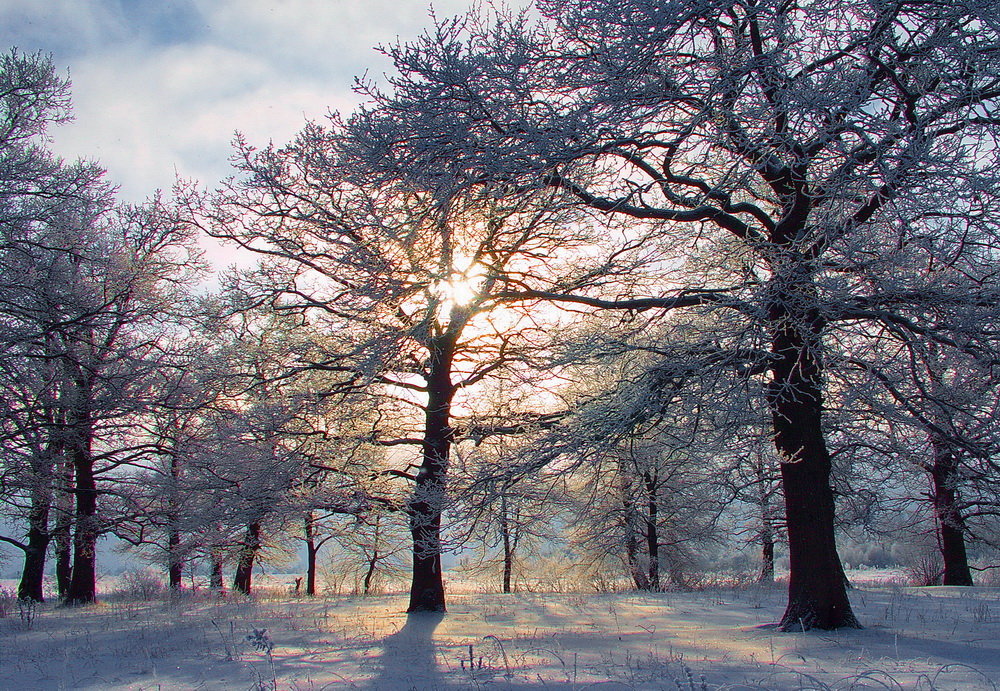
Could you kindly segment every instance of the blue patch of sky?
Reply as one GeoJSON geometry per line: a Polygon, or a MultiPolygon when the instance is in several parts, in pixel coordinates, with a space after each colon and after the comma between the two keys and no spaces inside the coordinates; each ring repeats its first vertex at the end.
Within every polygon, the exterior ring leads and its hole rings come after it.
{"type": "Polygon", "coordinates": [[[95,0],[75,2],[0,0],[0,49],[16,46],[26,52],[40,51],[53,54],[57,60],[67,61],[85,54],[127,43],[138,43],[150,46],[165,46],[195,41],[210,29],[192,0],[95,0]]]}
{"type": "Polygon", "coordinates": [[[127,26],[137,27],[144,35],[149,42],[155,45],[170,45],[189,42],[197,39],[206,33],[209,28],[203,16],[192,2],[183,0],[172,0],[165,2],[154,0],[119,0],[118,5],[127,26]]]}

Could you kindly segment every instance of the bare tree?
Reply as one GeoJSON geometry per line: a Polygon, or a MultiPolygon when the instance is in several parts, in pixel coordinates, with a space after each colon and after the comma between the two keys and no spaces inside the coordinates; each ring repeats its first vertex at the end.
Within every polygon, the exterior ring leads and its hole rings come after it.
{"type": "Polygon", "coordinates": [[[780,509],[781,505],[779,468],[771,453],[767,453],[759,444],[751,444],[745,449],[740,449],[731,457],[733,462],[723,466],[715,482],[719,485],[724,502],[738,502],[753,508],[747,525],[740,526],[739,533],[750,535],[750,539],[760,547],[761,563],[757,582],[773,583],[775,572],[775,548],[783,534],[784,524],[780,509]]]}
{"type": "Polygon", "coordinates": [[[960,260],[983,276],[995,246],[996,102],[1000,89],[996,3],[977,0],[812,3],[742,2],[653,3],[642,0],[539,1],[543,23],[502,13],[489,23],[473,17],[440,23],[419,42],[388,48],[398,70],[387,93],[363,84],[375,105],[352,118],[349,126],[373,176],[450,189],[497,184],[560,190],[588,208],[641,229],[653,225],[688,254],[729,255],[740,269],[685,275],[663,259],[661,294],[567,294],[543,296],[596,308],[679,309],[698,304],[733,313],[732,327],[756,331],[757,342],[768,349],[768,401],[784,490],[791,573],[782,630],[856,627],[835,543],[830,454],[824,432],[824,357],[832,332],[892,328],[911,339],[929,339],[967,349],[948,331],[963,328],[974,339],[976,325],[936,321],[925,308],[957,303],[996,305],[996,288],[969,276],[927,279],[899,268],[960,260]]]}
{"type": "MultiPolygon", "coordinates": [[[[384,513],[403,513],[406,499],[395,494],[380,472],[388,467],[385,457],[385,448],[369,444],[374,417],[368,398],[355,394],[322,399],[311,409],[312,425],[323,437],[308,452],[305,469],[293,492],[301,514],[303,533],[301,537],[306,549],[306,595],[316,595],[320,548],[332,541],[343,544],[346,536],[356,531],[350,526],[373,525],[375,542],[364,589],[367,594],[374,569],[381,558],[378,547],[381,525],[380,516],[384,513]]],[[[314,372],[311,377],[299,378],[299,386],[305,379],[313,390],[324,389],[324,372],[314,372]]]]}
{"type": "MultiPolygon", "coordinates": [[[[517,419],[513,412],[498,405],[487,419],[479,415],[466,423],[476,425],[481,435],[489,429],[489,436],[463,450],[456,462],[455,481],[457,499],[453,508],[453,541],[472,554],[463,559],[463,569],[471,575],[498,577],[501,593],[512,593],[520,587],[531,588],[536,579],[537,559],[545,545],[561,538],[558,526],[567,519],[568,498],[563,473],[539,471],[529,466],[527,472],[521,467],[526,456],[530,458],[536,445],[545,444],[545,438],[539,432],[538,425],[526,420],[520,425],[511,424],[517,419]],[[502,430],[495,425],[500,419],[506,424],[502,430]]],[[[486,398],[496,400],[504,397],[499,391],[486,398]]]]}
{"type": "Polygon", "coordinates": [[[221,353],[225,349],[197,329],[187,329],[173,343],[163,342],[164,358],[147,382],[150,395],[148,403],[139,414],[131,416],[133,438],[145,447],[143,458],[116,477],[114,494],[124,506],[113,528],[115,535],[128,543],[147,559],[166,568],[170,589],[180,590],[187,565],[204,545],[205,487],[197,465],[214,444],[212,414],[234,388],[233,382],[240,374],[229,367],[232,361],[221,353]]]}
{"type": "Polygon", "coordinates": [[[357,177],[358,165],[336,117],[325,127],[311,125],[288,147],[257,152],[245,146],[240,151],[240,177],[218,195],[211,207],[200,206],[208,231],[267,257],[259,270],[245,274],[234,288],[246,305],[267,304],[279,312],[298,315],[323,335],[289,372],[324,371],[342,376],[327,392],[363,389],[375,398],[382,418],[371,431],[370,443],[394,448],[398,466],[386,474],[413,485],[407,508],[413,545],[413,570],[409,611],[442,611],[445,607],[441,562],[441,518],[448,501],[447,476],[455,435],[454,412],[478,383],[491,378],[526,376],[547,336],[536,316],[497,293],[515,285],[544,291],[602,280],[622,262],[604,251],[605,240],[545,194],[510,197],[488,193],[450,196],[398,182],[383,184],[357,177]]]}
{"type": "Polygon", "coordinates": [[[936,344],[901,341],[891,333],[878,340],[878,347],[854,352],[845,361],[844,378],[858,400],[858,408],[881,421],[881,430],[856,430],[854,440],[880,450],[897,473],[919,471],[925,478],[923,497],[907,493],[909,500],[929,502],[942,566],[939,582],[946,585],[973,585],[966,541],[991,541],[998,506],[995,488],[998,469],[994,460],[998,444],[997,409],[997,385],[992,363],[936,344]]]}
{"type": "Polygon", "coordinates": [[[50,59],[40,54],[26,55],[14,49],[0,56],[0,286],[0,342],[6,355],[0,374],[4,405],[0,427],[3,461],[0,472],[10,493],[0,498],[27,527],[24,541],[6,536],[0,538],[24,551],[24,566],[18,591],[20,597],[41,601],[45,554],[54,534],[50,523],[54,512],[57,525],[66,523],[68,515],[58,513],[64,494],[69,447],[67,401],[72,391],[66,379],[65,336],[72,328],[86,297],[73,279],[76,246],[68,239],[76,226],[89,226],[109,204],[110,188],[102,181],[103,171],[92,163],[67,163],[51,155],[44,147],[49,126],[70,120],[69,81],[57,74],[50,59]]]}

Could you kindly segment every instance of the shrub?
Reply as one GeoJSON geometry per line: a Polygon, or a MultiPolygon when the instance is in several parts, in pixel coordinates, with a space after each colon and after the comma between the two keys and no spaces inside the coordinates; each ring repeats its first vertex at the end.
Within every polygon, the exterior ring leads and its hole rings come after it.
{"type": "Polygon", "coordinates": [[[9,617],[13,612],[17,610],[17,595],[13,589],[5,586],[0,586],[0,620],[9,617]]]}
{"type": "Polygon", "coordinates": [[[904,565],[904,572],[912,585],[917,586],[932,586],[941,584],[943,575],[943,566],[939,555],[931,551],[921,551],[911,555],[904,565]]]}
{"type": "Polygon", "coordinates": [[[123,572],[118,579],[118,585],[112,595],[121,599],[148,600],[156,598],[163,594],[166,587],[159,575],[150,569],[137,569],[123,572]]]}

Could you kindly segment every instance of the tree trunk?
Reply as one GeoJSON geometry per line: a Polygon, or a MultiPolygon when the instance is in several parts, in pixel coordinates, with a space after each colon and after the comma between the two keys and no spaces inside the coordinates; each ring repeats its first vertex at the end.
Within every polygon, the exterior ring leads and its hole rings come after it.
{"type": "Polygon", "coordinates": [[[810,305],[815,305],[814,289],[808,277],[793,278],[790,285],[781,283],[783,276],[772,282],[772,301],[768,315],[772,326],[772,378],[767,393],[774,429],[774,441],[781,463],[781,476],[785,499],[790,565],[788,605],[779,625],[782,631],[859,627],[848,600],[843,568],[836,548],[834,530],[834,497],[831,485],[831,462],[822,429],[821,319],[810,305]]]}
{"type": "Polygon", "coordinates": [[[758,583],[772,583],[774,579],[775,530],[772,524],[769,487],[770,482],[764,471],[763,462],[754,465],[758,483],[761,512],[761,530],[759,535],[762,549],[762,560],[760,573],[758,579],[758,583]]]}
{"type": "Polygon", "coordinates": [[[88,605],[96,601],[96,545],[100,532],[97,510],[97,492],[92,451],[93,435],[93,423],[90,409],[93,393],[93,385],[88,376],[83,374],[77,376],[75,394],[77,398],[70,412],[72,417],[70,451],[75,477],[74,491],[76,502],[72,573],[66,596],[66,605],[88,605]]]}
{"type": "Polygon", "coordinates": [[[46,554],[53,535],[49,525],[53,506],[54,476],[56,469],[62,470],[66,463],[63,418],[57,410],[47,413],[47,438],[45,451],[33,466],[34,481],[31,492],[31,505],[28,516],[28,535],[21,578],[18,587],[18,598],[40,602],[44,601],[43,589],[46,554]]]}
{"type": "Polygon", "coordinates": [[[660,579],[659,547],[658,530],[658,506],[656,494],[657,490],[657,479],[656,474],[647,471],[643,473],[645,490],[647,494],[647,509],[645,537],[648,556],[648,574],[649,590],[660,590],[661,586],[660,579]]]}
{"type": "Polygon", "coordinates": [[[450,377],[450,372],[454,346],[451,342],[432,344],[427,381],[428,397],[422,451],[422,462],[415,479],[415,488],[407,508],[413,547],[412,576],[408,612],[445,612],[446,608],[441,561],[441,518],[445,500],[446,476],[452,438],[450,423],[450,411],[454,390],[450,377]]]}
{"type": "Polygon", "coordinates": [[[41,496],[34,500],[28,518],[29,526],[22,573],[17,592],[19,599],[30,600],[37,602],[44,602],[43,585],[46,553],[51,538],[48,527],[51,493],[43,492],[47,497],[41,496]]]}
{"type": "Polygon", "coordinates": [[[97,492],[93,469],[89,463],[76,464],[76,503],[75,530],[73,538],[73,558],[72,573],[66,597],[66,603],[70,605],[82,605],[96,602],[96,545],[99,532],[97,513],[97,492]]]}
{"type": "Polygon", "coordinates": [[[760,573],[758,579],[758,583],[772,583],[774,579],[774,554],[775,544],[772,531],[769,525],[765,524],[764,528],[761,532],[760,537],[762,548],[762,561],[760,573]]]}
{"type": "Polygon", "coordinates": [[[169,586],[172,591],[179,591],[182,587],[184,557],[181,552],[180,505],[178,496],[181,471],[176,445],[170,457],[171,485],[166,518],[168,529],[168,564],[169,586]]]}
{"type": "Polygon", "coordinates": [[[630,498],[626,496],[623,501],[624,509],[625,550],[626,554],[626,562],[637,590],[650,590],[647,572],[642,567],[639,558],[639,550],[635,517],[636,512],[630,498]]]}
{"type": "Polygon", "coordinates": [[[213,550],[210,556],[210,566],[209,587],[219,593],[223,593],[225,589],[224,582],[223,567],[222,560],[219,554],[213,550]]]}
{"type": "Polygon", "coordinates": [[[248,525],[244,541],[239,556],[234,577],[233,590],[246,595],[251,594],[252,578],[252,572],[256,556],[260,548],[260,523],[254,522],[248,525]]]}
{"type": "Polygon", "coordinates": [[[179,531],[175,529],[171,529],[168,536],[168,554],[169,562],[168,566],[169,586],[172,591],[178,591],[182,589],[182,581],[184,560],[180,553],[180,549],[181,539],[179,531]]]}
{"type": "Polygon", "coordinates": [[[376,572],[379,556],[377,544],[373,549],[367,562],[367,566],[362,585],[362,591],[364,595],[369,595],[371,588],[373,579],[376,572]]]}
{"type": "Polygon", "coordinates": [[[363,594],[369,595],[379,562],[382,557],[380,553],[380,548],[382,532],[382,527],[380,517],[376,515],[373,523],[374,531],[372,536],[371,549],[366,564],[367,568],[363,580],[363,586],[362,590],[363,594]]]}
{"type": "Polygon", "coordinates": [[[67,596],[72,575],[72,522],[63,518],[56,526],[53,531],[56,582],[58,597],[64,600],[67,596]]]}
{"type": "Polygon", "coordinates": [[[52,540],[54,544],[55,565],[57,592],[60,599],[65,599],[68,593],[72,574],[72,535],[74,502],[71,488],[75,481],[72,461],[67,460],[60,464],[60,474],[54,505],[56,513],[52,535],[52,540]]]}
{"type": "Polygon", "coordinates": [[[315,596],[316,592],[316,576],[318,548],[316,545],[314,531],[314,517],[312,511],[305,516],[304,527],[304,532],[307,555],[306,595],[311,596],[315,596]]]}
{"type": "Polygon", "coordinates": [[[942,585],[972,586],[973,582],[968,562],[965,540],[965,523],[958,504],[959,499],[957,490],[958,458],[944,441],[932,437],[932,445],[934,457],[931,473],[933,484],[933,493],[932,498],[939,534],[939,545],[944,567],[942,585]]]}
{"type": "Polygon", "coordinates": [[[502,593],[511,593],[511,582],[513,563],[513,553],[510,534],[508,511],[506,496],[502,494],[501,501],[500,527],[503,551],[502,593]]]}
{"type": "Polygon", "coordinates": [[[49,540],[47,536],[40,536],[33,530],[29,532],[27,548],[25,551],[22,572],[17,591],[18,599],[35,601],[40,603],[44,601],[44,578],[45,556],[49,540]]]}

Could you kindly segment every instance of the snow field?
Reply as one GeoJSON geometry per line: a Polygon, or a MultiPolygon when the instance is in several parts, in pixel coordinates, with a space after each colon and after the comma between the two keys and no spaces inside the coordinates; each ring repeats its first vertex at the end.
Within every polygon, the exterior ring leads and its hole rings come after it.
{"type": "Polygon", "coordinates": [[[587,594],[462,594],[451,596],[448,615],[405,615],[406,596],[250,599],[191,596],[150,601],[113,600],[77,611],[43,604],[29,626],[13,611],[0,622],[0,689],[280,689],[289,691],[350,688],[409,689],[801,689],[994,689],[1000,676],[1000,590],[993,588],[872,588],[852,590],[852,603],[867,629],[797,634],[778,633],[770,624],[781,616],[785,590],[777,586],[690,592],[587,594]]]}

